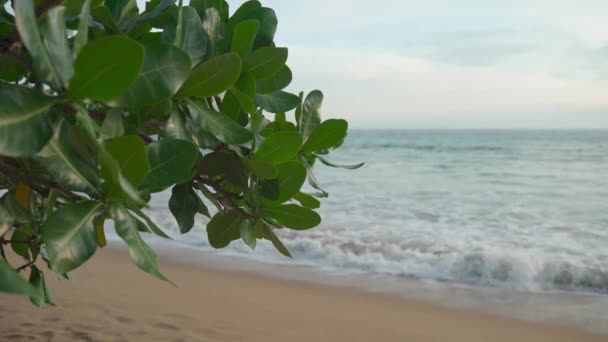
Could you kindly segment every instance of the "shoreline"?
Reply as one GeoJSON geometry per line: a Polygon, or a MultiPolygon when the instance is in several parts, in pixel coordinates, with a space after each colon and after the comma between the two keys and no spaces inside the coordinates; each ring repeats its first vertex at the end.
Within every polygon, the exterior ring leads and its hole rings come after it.
{"type": "Polygon", "coordinates": [[[300,283],[352,290],[359,293],[384,295],[403,300],[451,309],[546,325],[559,326],[601,335],[608,336],[608,318],[604,314],[608,308],[608,295],[589,292],[543,291],[530,291],[506,288],[464,284],[383,274],[321,268],[317,265],[301,262],[296,259],[281,261],[265,259],[223,250],[208,250],[194,245],[169,242],[163,239],[152,238],[149,243],[156,250],[164,254],[168,259],[178,263],[223,272],[243,272],[251,275],[300,283]]]}
{"type": "Polygon", "coordinates": [[[26,339],[30,336],[38,339],[63,341],[78,340],[91,340],[240,341],[308,341],[312,339],[322,341],[367,341],[371,340],[388,341],[603,341],[607,337],[583,332],[575,328],[529,322],[466,310],[461,310],[409,299],[385,293],[374,293],[357,289],[275,277],[252,270],[242,270],[226,268],[180,262],[164,249],[158,250],[161,269],[178,287],[158,280],[143,272],[132,264],[125,250],[113,246],[98,251],[91,261],[75,272],[73,281],[59,281],[47,275],[58,305],[40,310],[31,305],[27,299],[3,294],[0,301],[2,333],[1,338],[26,339]]]}

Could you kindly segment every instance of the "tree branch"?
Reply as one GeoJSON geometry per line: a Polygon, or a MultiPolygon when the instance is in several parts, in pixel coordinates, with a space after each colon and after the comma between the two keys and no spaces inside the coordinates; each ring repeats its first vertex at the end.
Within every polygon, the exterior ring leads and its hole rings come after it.
{"type": "Polygon", "coordinates": [[[5,174],[11,178],[27,184],[35,191],[46,196],[51,188],[56,190],[69,200],[75,202],[83,198],[75,194],[68,190],[61,187],[53,181],[43,177],[39,177],[31,175],[23,174],[23,171],[7,163],[0,159],[0,172],[5,174]],[[44,189],[39,185],[45,185],[48,189],[44,189]]]}
{"type": "Polygon", "coordinates": [[[29,261],[29,262],[21,266],[16,269],[17,272],[20,272],[31,266],[33,266],[35,262],[33,261],[29,261]]]}
{"type": "Polygon", "coordinates": [[[220,184],[200,175],[194,177],[197,181],[213,189],[217,193],[215,194],[209,193],[212,195],[220,195],[221,197],[217,196],[213,196],[215,200],[222,204],[225,209],[232,210],[240,211],[239,212],[246,217],[251,218],[255,218],[254,216],[248,213],[235,202],[235,198],[238,198],[237,195],[224,190],[220,184]]]}

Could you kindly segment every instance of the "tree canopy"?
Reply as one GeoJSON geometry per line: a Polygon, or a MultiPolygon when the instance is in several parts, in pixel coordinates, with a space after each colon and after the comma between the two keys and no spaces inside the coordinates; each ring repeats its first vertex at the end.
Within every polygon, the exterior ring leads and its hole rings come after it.
{"type": "Polygon", "coordinates": [[[106,246],[105,222],[112,220],[117,234],[126,244],[133,262],[144,271],[166,281],[158,267],[155,254],[139,234],[143,232],[171,238],[145,214],[152,194],[171,190],[168,206],[183,235],[191,231],[197,214],[209,217],[206,232],[211,247],[223,248],[239,238],[253,249],[259,239],[269,240],[282,255],[291,256],[275,232],[283,228],[305,230],[318,226],[322,219],[315,211],[320,205],[319,199],[327,196],[312,171],[316,161],[332,167],[356,168],[362,165],[338,166],[325,157],[344,142],[348,126],[345,120],[321,118],[322,93],[317,90],[297,95],[283,90],[292,82],[292,72],[286,64],[289,50],[274,43],[278,20],[273,10],[256,1],[248,1],[231,13],[225,0],[191,0],[187,7],[173,0],[153,0],[146,3],[145,9],[139,9],[135,0],[24,0],[0,2],[0,275],[0,291],[27,295],[36,306],[54,302],[40,265],[46,265],[51,272],[65,278],[94,255],[97,248],[106,246]],[[302,190],[307,179],[312,193],[302,190]]]}

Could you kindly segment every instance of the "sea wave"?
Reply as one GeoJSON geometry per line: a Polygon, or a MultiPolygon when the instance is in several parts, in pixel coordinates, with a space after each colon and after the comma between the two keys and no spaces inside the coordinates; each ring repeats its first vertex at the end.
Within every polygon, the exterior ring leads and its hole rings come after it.
{"type": "MultiPolygon", "coordinates": [[[[375,235],[361,236],[349,235],[344,227],[326,227],[318,230],[303,232],[295,232],[286,229],[276,232],[294,256],[293,263],[304,263],[326,269],[403,277],[476,286],[486,286],[533,292],[554,291],[592,292],[608,294],[608,269],[596,259],[563,255],[559,257],[554,253],[544,253],[543,249],[486,247],[472,246],[468,249],[459,244],[426,237],[410,238],[404,237],[382,238],[375,235]]],[[[159,224],[169,230],[177,239],[172,243],[195,245],[199,248],[211,249],[204,237],[204,221],[199,220],[193,232],[186,236],[179,236],[177,227],[166,209],[156,208],[151,215],[159,224]],[[198,235],[193,240],[192,234],[198,235]]],[[[260,243],[254,253],[241,242],[234,242],[226,252],[269,262],[286,262],[269,243],[260,243]]]]}
{"type": "Polygon", "coordinates": [[[297,257],[314,261],[320,265],[329,265],[341,269],[347,269],[427,280],[451,282],[469,285],[489,286],[536,292],[557,290],[566,291],[608,293],[608,269],[594,260],[568,256],[560,259],[537,252],[493,249],[489,250],[475,250],[457,249],[447,244],[424,240],[405,240],[399,242],[375,239],[340,239],[336,237],[324,237],[319,234],[305,237],[289,233],[282,236],[287,247],[291,249],[297,257]]]}
{"type": "Polygon", "coordinates": [[[356,146],[352,146],[352,148],[361,149],[397,149],[418,151],[439,152],[455,152],[482,151],[492,152],[507,151],[507,149],[499,146],[481,145],[460,146],[456,145],[428,144],[408,143],[373,143],[369,144],[364,144],[356,146]]]}

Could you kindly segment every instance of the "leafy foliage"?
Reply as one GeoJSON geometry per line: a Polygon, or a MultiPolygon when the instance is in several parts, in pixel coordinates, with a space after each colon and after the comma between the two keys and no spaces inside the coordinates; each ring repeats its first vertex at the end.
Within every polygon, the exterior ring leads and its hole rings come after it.
{"type": "Polygon", "coordinates": [[[288,49],[276,45],[274,38],[278,22],[274,11],[257,1],[247,1],[230,15],[228,2],[192,0],[188,7],[174,0],[151,0],[140,13],[136,1],[84,0],[12,0],[13,11],[0,10],[0,291],[27,295],[37,307],[54,302],[37,259],[42,258],[50,270],[65,278],[106,245],[105,222],[112,222],[118,235],[126,244],[135,265],[159,279],[167,280],[158,267],[155,254],[142,237],[143,232],[171,238],[144,213],[153,192],[172,191],[168,205],[183,235],[192,231],[197,213],[209,218],[206,233],[211,246],[221,249],[240,239],[253,249],[260,240],[269,240],[281,254],[292,257],[275,232],[282,228],[305,230],[318,226],[322,219],[314,210],[322,205],[316,197],[327,197],[312,170],[316,160],[333,167],[357,168],[363,164],[339,166],[325,158],[345,141],[348,125],[346,121],[334,119],[322,121],[320,111],[324,95],[319,90],[297,95],[286,91],[293,74],[287,65],[288,49]],[[306,179],[319,192],[310,195],[304,191],[306,179]]]}

